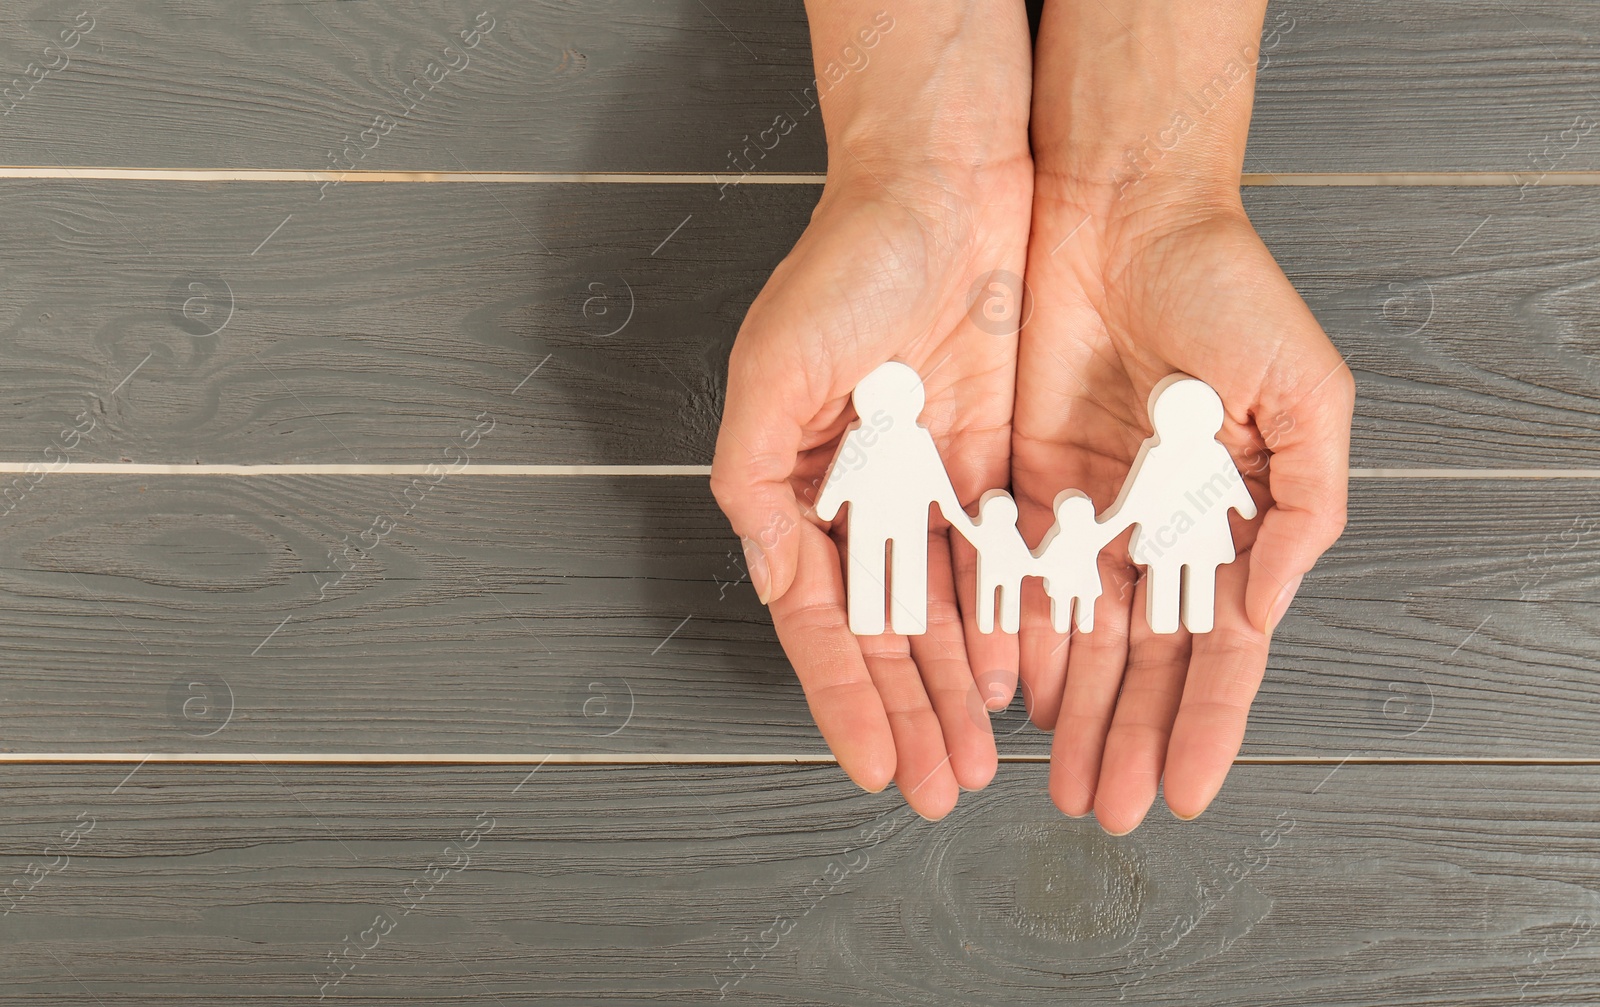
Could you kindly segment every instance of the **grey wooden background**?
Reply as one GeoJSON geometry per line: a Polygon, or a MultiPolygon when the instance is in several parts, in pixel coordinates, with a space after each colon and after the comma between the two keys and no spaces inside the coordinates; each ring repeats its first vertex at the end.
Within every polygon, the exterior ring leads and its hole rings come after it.
{"type": "MultiPolygon", "coordinates": [[[[99,11],[29,0],[2,18],[0,123],[0,464],[194,465],[195,470],[24,474],[0,502],[0,882],[3,1001],[28,1004],[287,1003],[818,1003],[1575,1004],[1600,1002],[1596,699],[1600,699],[1600,401],[1596,190],[1571,173],[1600,171],[1600,132],[1555,144],[1580,115],[1600,122],[1599,8],[1555,0],[1273,3],[1247,169],[1281,182],[1315,172],[1354,176],[1247,190],[1250,214],[1358,376],[1351,522],[1281,628],[1241,761],[1213,810],[1192,824],[1157,810],[1123,840],[1055,813],[1044,792],[1048,738],[1004,713],[1000,777],[940,824],[920,821],[891,794],[859,794],[828,760],[706,482],[730,346],[746,306],[803,227],[819,190],[811,179],[727,187],[728,149],[796,104],[812,75],[801,5],[741,0],[524,3],[132,0],[99,11]],[[436,173],[409,183],[138,180],[129,169],[329,169],[436,173]],[[674,173],[689,179],[489,182],[471,172],[674,173]],[[343,474],[212,474],[205,466],[377,465],[343,474]],[[419,496],[408,469],[467,457],[469,465],[419,496]],[[378,114],[398,121],[359,161],[342,152],[378,114]],[[70,64],[24,84],[77,26],[70,64]],[[419,95],[413,82],[461,55],[471,59],[419,95]]],[[[825,166],[820,122],[811,113],[760,168],[809,176],[825,166]]]]}

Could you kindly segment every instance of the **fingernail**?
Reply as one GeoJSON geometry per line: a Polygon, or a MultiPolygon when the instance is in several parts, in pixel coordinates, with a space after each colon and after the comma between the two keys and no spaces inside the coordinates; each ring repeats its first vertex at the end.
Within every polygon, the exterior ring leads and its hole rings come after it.
{"type": "Polygon", "coordinates": [[[768,604],[770,600],[770,573],[765,555],[759,544],[751,538],[742,537],[741,542],[751,582],[762,604],[768,604]]]}
{"type": "Polygon", "coordinates": [[[1287,612],[1303,579],[1303,575],[1294,578],[1282,587],[1273,604],[1269,615],[1267,633],[1272,633],[1287,612]]]}

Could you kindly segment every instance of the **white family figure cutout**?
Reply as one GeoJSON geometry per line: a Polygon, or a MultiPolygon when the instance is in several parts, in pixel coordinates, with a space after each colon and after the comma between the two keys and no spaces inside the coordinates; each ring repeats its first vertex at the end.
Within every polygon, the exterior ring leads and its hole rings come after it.
{"type": "Polygon", "coordinates": [[[1092,632],[1094,604],[1102,592],[1097,558],[1102,548],[1129,526],[1135,529],[1130,548],[1133,561],[1146,568],[1146,620],[1155,633],[1175,633],[1181,624],[1196,634],[1213,628],[1216,569],[1236,558],[1227,511],[1253,518],[1257,509],[1226,448],[1216,438],[1225,418],[1220,396],[1205,382],[1177,373],[1156,384],[1149,398],[1149,413],[1155,434],[1144,442],[1114,504],[1098,519],[1087,495],[1064,489],[1054,500],[1055,524],[1031,551],[1017,528],[1018,508],[1009,493],[999,488],[982,494],[976,520],[962,509],[930,433],[917,421],[924,403],[921,380],[911,366],[892,361],[876,368],[857,385],[852,400],[860,419],[846,430],[815,505],[820,518],[832,521],[847,504],[847,605],[850,630],[859,635],[880,635],[887,626],[900,635],[926,633],[928,512],[932,504],[977,550],[976,620],[981,633],[993,633],[998,608],[1000,630],[1015,634],[1020,628],[1022,580],[1039,576],[1051,601],[1054,629],[1065,634],[1073,621],[1080,632],[1092,632]]]}
{"type": "Polygon", "coordinates": [[[937,503],[947,521],[968,523],[931,435],[917,421],[924,404],[923,382],[912,367],[892,361],[875,369],[858,383],[851,399],[861,419],[847,429],[816,503],[816,514],[830,522],[844,503],[850,505],[847,521],[847,600],[849,628],[858,635],[878,635],[885,631],[885,599],[890,600],[890,624],[896,634],[918,635],[926,632],[927,590],[927,541],[930,505],[937,503]],[[889,576],[885,578],[887,547],[889,576]]]}

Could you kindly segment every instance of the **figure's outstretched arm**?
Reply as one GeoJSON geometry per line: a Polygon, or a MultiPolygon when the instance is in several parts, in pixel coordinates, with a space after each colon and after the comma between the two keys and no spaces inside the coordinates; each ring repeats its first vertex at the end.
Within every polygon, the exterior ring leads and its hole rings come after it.
{"type": "Polygon", "coordinates": [[[1257,516],[1257,507],[1250,493],[1241,476],[1234,482],[1230,491],[1229,505],[1239,512],[1241,516],[1248,520],[1253,519],[1257,516]]]}
{"type": "Polygon", "coordinates": [[[1138,523],[1129,508],[1123,508],[1108,514],[1102,519],[1097,519],[1094,523],[1094,539],[1097,549],[1102,548],[1122,533],[1138,523]]]}
{"type": "Polygon", "coordinates": [[[850,501],[849,473],[838,469],[839,462],[836,458],[834,465],[830,467],[812,508],[819,519],[830,522],[836,518],[841,507],[850,501]]]}
{"type": "Polygon", "coordinates": [[[1125,480],[1118,497],[1104,513],[1096,517],[1097,536],[1102,547],[1123,532],[1140,523],[1139,519],[1144,503],[1140,489],[1136,482],[1140,467],[1137,459],[1125,480]]]}
{"type": "Polygon", "coordinates": [[[971,517],[961,505],[952,488],[936,499],[941,513],[949,523],[971,541],[974,524],[971,517]]]}
{"type": "Polygon", "coordinates": [[[929,475],[929,482],[933,485],[924,484],[924,490],[932,489],[933,503],[937,504],[943,517],[965,535],[973,526],[971,518],[962,506],[956,493],[943,459],[930,434],[921,430],[915,451],[918,456],[917,467],[929,475]]]}

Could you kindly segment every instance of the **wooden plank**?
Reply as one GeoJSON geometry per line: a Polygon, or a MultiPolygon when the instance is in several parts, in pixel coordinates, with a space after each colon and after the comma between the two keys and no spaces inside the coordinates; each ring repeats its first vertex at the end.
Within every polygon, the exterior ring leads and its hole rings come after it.
{"type": "Polygon", "coordinates": [[[1294,2],[1271,4],[1261,45],[1267,66],[1260,72],[1246,171],[1318,170],[1356,172],[1399,169],[1520,171],[1534,179],[1549,171],[1578,171],[1600,164],[1600,134],[1589,124],[1600,124],[1600,68],[1592,42],[1600,13],[1556,1],[1506,4],[1485,0],[1453,4],[1437,0],[1401,7],[1376,0],[1343,0],[1334,4],[1294,2]]]}
{"type": "Polygon", "coordinates": [[[0,185],[0,206],[19,215],[0,241],[0,264],[9,278],[0,307],[9,324],[0,347],[0,422],[8,423],[7,460],[38,461],[85,409],[96,417],[96,429],[70,452],[73,461],[419,463],[438,458],[483,411],[499,422],[482,455],[488,461],[709,463],[720,411],[722,374],[742,313],[803,227],[818,192],[810,187],[766,188],[758,198],[717,201],[714,188],[697,186],[346,186],[319,203],[316,186],[50,183],[0,185]]]}
{"type": "MultiPolygon", "coordinates": [[[[582,4],[553,0],[485,8],[474,0],[395,0],[383,4],[319,3],[234,9],[136,0],[77,19],[78,8],[35,1],[0,42],[0,68],[16,79],[4,104],[8,164],[194,168],[728,172],[736,155],[782,113],[797,122],[756,165],[762,171],[815,172],[826,166],[820,119],[804,92],[815,79],[802,4],[737,0],[610,0],[582,4]]],[[[1549,0],[1430,0],[1401,7],[1372,0],[1287,0],[1274,4],[1266,27],[1249,165],[1260,171],[1491,170],[1540,172],[1600,167],[1600,134],[1559,138],[1581,115],[1600,122],[1594,94],[1600,73],[1589,41],[1600,28],[1600,14],[1592,6],[1549,0]]],[[[892,30],[878,46],[898,44],[892,30]]]]}
{"type": "Polygon", "coordinates": [[[16,749],[370,751],[769,751],[819,747],[797,686],[744,575],[740,554],[701,479],[470,480],[446,474],[440,478],[246,479],[48,477],[20,501],[1,529],[10,572],[9,660],[23,673],[4,683],[8,746],[16,749]],[[63,704],[94,708],[90,717],[62,716],[63,704]]]}
{"type": "MultiPolygon", "coordinates": [[[[5,750],[16,752],[512,752],[825,753],[796,682],[744,574],[741,555],[702,481],[679,478],[502,479],[444,475],[437,486],[401,478],[153,478],[48,475],[0,524],[0,705],[5,750]]],[[[1349,532],[1305,583],[1297,607],[1281,628],[1245,750],[1251,756],[1595,757],[1600,749],[1593,709],[1600,698],[1600,627],[1592,606],[1600,575],[1600,485],[1484,482],[1359,482],[1349,532]]],[[[1023,723],[1019,704],[995,725],[1005,752],[1045,753],[1049,740],[1023,723]]]]}
{"type": "MultiPolygon", "coordinates": [[[[0,266],[9,280],[0,294],[0,460],[191,463],[423,463],[438,458],[485,411],[499,424],[475,459],[497,463],[709,464],[714,447],[728,353],[748,303],[804,227],[818,191],[812,187],[745,186],[720,199],[715,186],[348,185],[318,203],[313,185],[27,182],[0,186],[0,266]],[[62,430],[89,422],[95,429],[63,453],[62,430]]],[[[1359,376],[1354,464],[1369,467],[1600,467],[1600,386],[1591,324],[1597,304],[1593,236],[1600,223],[1600,193],[1574,189],[1253,189],[1246,201],[1256,223],[1359,376]]]]}
{"type": "Polygon", "coordinates": [[[1584,190],[1282,190],[1270,198],[1246,199],[1253,221],[1358,377],[1358,399],[1352,439],[1352,464],[1359,467],[1593,468],[1600,464],[1600,372],[1595,369],[1600,349],[1590,320],[1600,305],[1593,234],[1600,217],[1600,195],[1584,190]]]}
{"type": "Polygon", "coordinates": [[[249,766],[225,771],[149,765],[125,781],[126,767],[24,767],[10,774],[0,818],[0,850],[11,873],[43,875],[0,922],[13,952],[0,961],[0,975],[16,1001],[41,1004],[278,1003],[351,996],[365,1003],[702,1003],[720,998],[782,1004],[1172,1003],[1232,1005],[1575,1004],[1599,999],[1594,768],[1438,766],[1242,766],[1211,812],[1189,824],[1158,811],[1129,838],[1107,838],[1092,821],[1066,820],[1047,804],[1044,766],[1011,765],[940,824],[917,820],[888,797],[858,794],[830,768],[725,767],[368,769],[249,766]]]}

